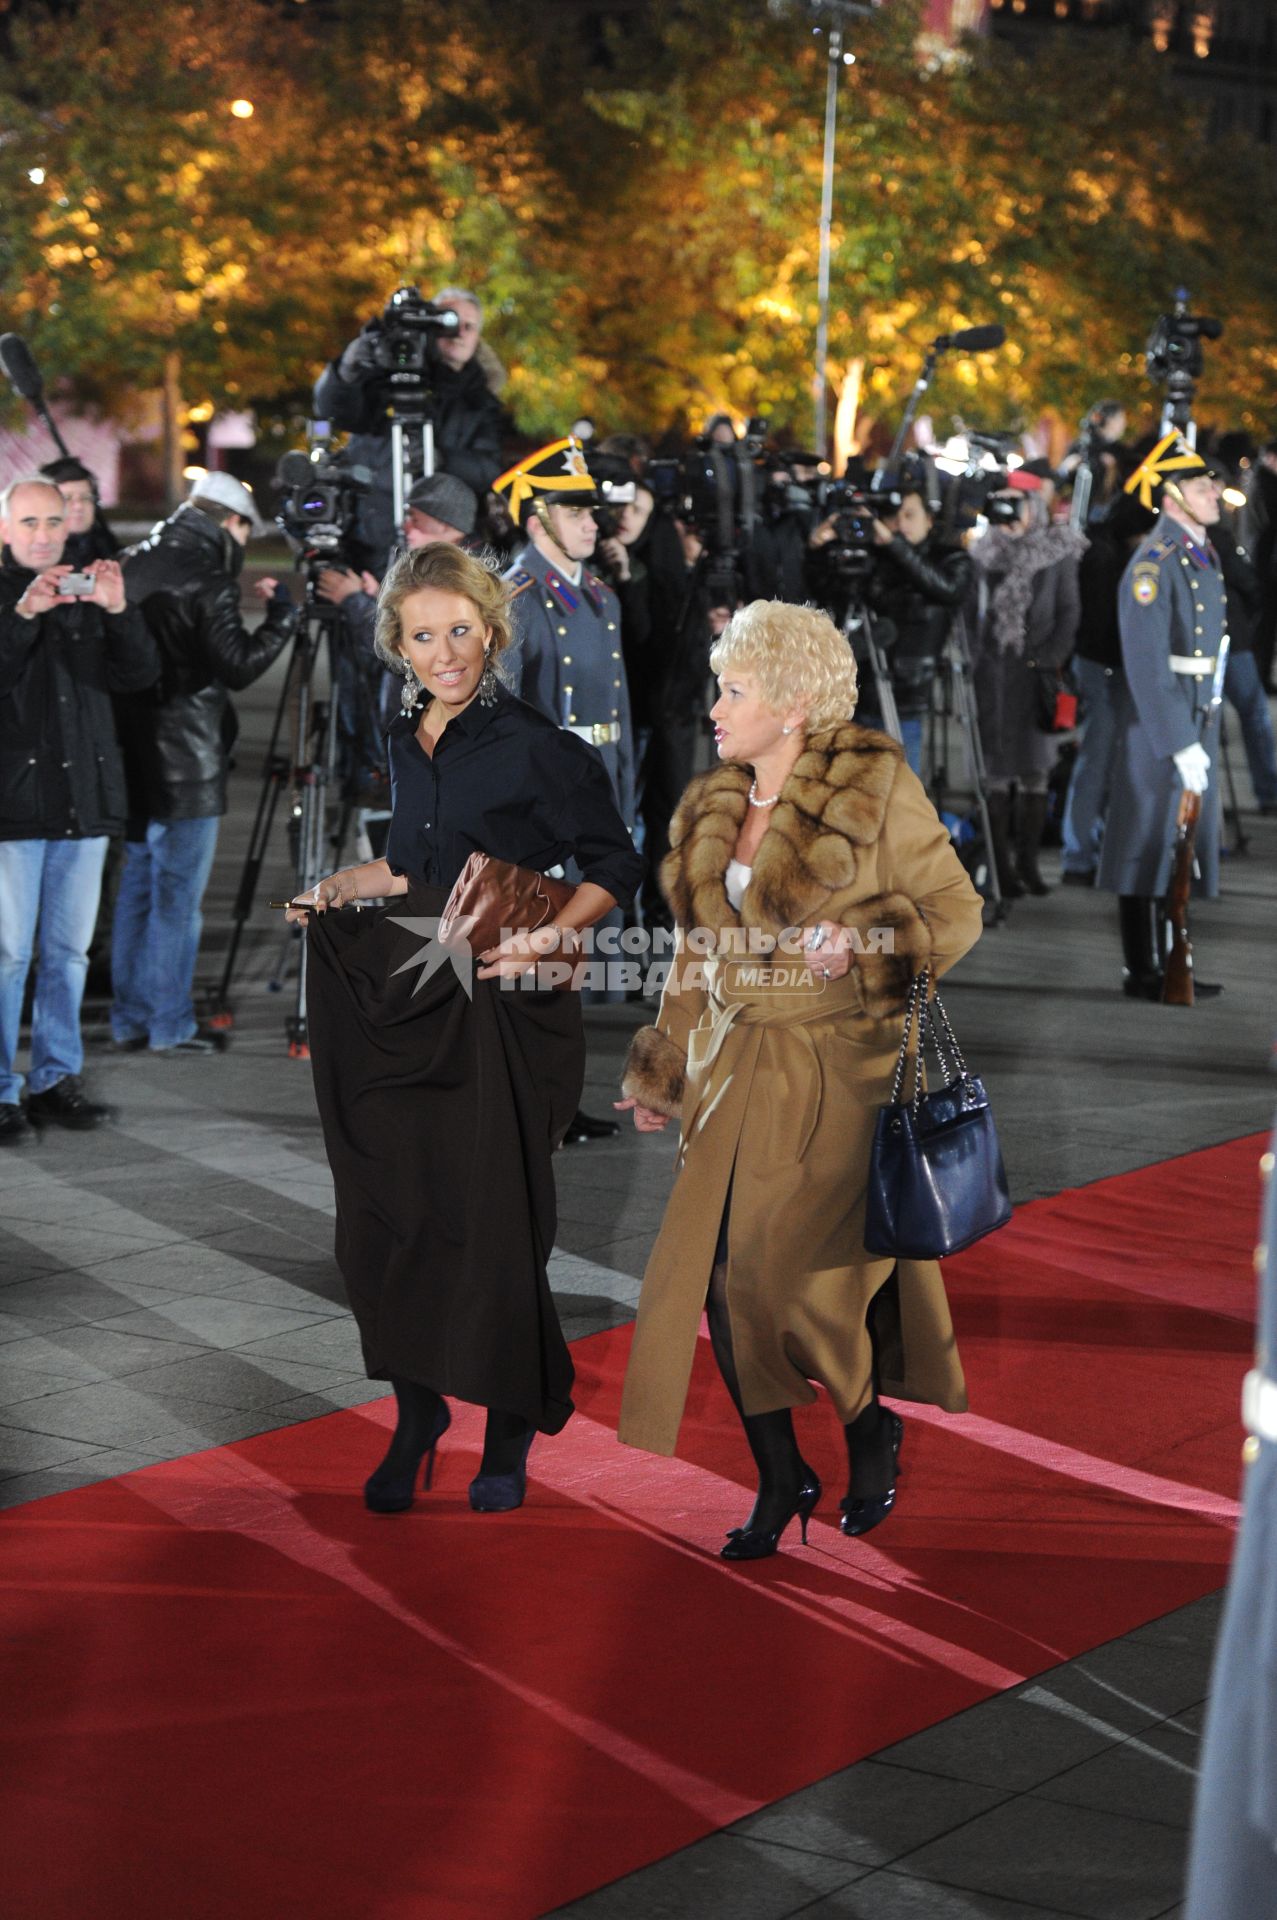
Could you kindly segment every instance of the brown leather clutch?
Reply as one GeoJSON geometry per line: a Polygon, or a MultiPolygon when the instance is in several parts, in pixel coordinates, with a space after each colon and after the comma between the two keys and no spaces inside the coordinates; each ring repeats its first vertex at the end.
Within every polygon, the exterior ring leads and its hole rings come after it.
{"type": "Polygon", "coordinates": [[[444,905],[437,936],[442,944],[464,942],[476,957],[499,943],[504,934],[533,931],[549,923],[574,894],[576,888],[567,882],[476,851],[467,860],[444,905]]]}

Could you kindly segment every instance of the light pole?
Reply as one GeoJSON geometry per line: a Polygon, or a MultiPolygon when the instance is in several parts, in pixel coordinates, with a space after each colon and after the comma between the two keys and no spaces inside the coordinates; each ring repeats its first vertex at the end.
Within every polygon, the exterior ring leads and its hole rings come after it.
{"type": "Polygon", "coordinates": [[[835,153],[839,81],[842,65],[854,65],[855,55],[844,49],[845,27],[852,18],[869,18],[879,0],[808,0],[811,12],[828,17],[828,56],[819,237],[818,310],[813,390],[815,405],[814,449],[822,460],[827,455],[827,386],[826,365],[828,349],[830,272],[835,153]]]}

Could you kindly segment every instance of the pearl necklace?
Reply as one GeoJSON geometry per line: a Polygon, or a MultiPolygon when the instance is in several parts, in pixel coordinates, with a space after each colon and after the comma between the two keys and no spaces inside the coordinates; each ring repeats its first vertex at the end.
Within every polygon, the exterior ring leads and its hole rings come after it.
{"type": "Polygon", "coordinates": [[[751,806],[762,809],[768,809],[776,805],[780,797],[779,793],[766,800],[757,798],[757,784],[756,779],[751,784],[748,794],[748,801],[751,806]]]}

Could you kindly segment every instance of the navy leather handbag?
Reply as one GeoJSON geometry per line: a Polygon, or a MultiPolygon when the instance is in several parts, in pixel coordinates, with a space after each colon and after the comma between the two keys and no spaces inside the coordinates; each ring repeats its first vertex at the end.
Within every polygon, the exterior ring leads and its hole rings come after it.
{"type": "Polygon", "coordinates": [[[890,1102],[878,1114],[871,1151],[864,1240],[868,1253],[899,1258],[936,1259],[961,1250],[1009,1221],[1012,1211],[1000,1149],[986,1091],[980,1079],[968,1070],[941,1001],[933,999],[933,1041],[946,1083],[934,1092],[923,1092],[923,1057],[927,1038],[929,969],[913,981],[890,1102]],[[913,1098],[902,1100],[914,1019],[919,1024],[913,1098]]]}

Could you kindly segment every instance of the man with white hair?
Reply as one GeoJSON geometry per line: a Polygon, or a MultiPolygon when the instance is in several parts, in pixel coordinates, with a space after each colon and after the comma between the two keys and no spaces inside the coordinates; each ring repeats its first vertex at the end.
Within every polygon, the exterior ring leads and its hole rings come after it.
{"type": "Polygon", "coordinates": [[[228,755],[237,729],[228,691],[246,688],[268,670],[293,632],[297,618],[286,589],[268,577],[253,588],[268,609],[262,625],[250,632],[241,619],[239,578],[247,541],[266,531],[250,488],[224,471],[197,477],[189,498],[141,544],[123,555],[124,577],[160,650],[163,674],[155,696],[116,703],[129,787],[129,828],[112,929],[112,1036],[118,1049],[163,1054],[208,1054],[223,1050],[225,1035],[200,1029],[193,1010],[192,986],[202,926],[201,907],[227,802],[228,755]]]}
{"type": "Polygon", "coordinates": [[[108,557],[89,563],[81,576],[63,561],[67,522],[62,496],[54,482],[37,475],[15,481],[0,494],[0,719],[0,1145],[18,1145],[31,1137],[31,1125],[92,1130],[107,1114],[83,1092],[80,1013],[109,835],[122,831],[126,812],[125,777],[112,713],[111,695],[149,687],[159,674],[159,654],[137,609],[128,604],[120,565],[108,557]],[[15,1069],[24,994],[39,939],[26,1106],[22,1105],[23,1077],[15,1069]]]}

